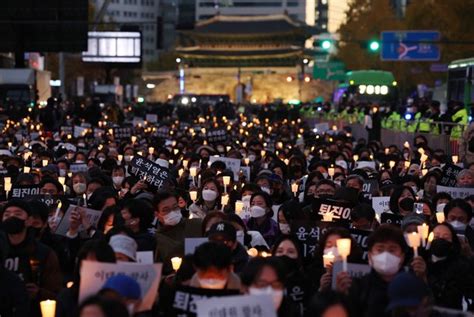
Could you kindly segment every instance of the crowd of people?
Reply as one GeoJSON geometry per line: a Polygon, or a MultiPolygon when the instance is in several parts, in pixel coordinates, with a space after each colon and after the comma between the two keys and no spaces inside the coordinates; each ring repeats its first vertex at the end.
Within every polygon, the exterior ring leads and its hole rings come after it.
{"type": "Polygon", "coordinates": [[[474,202],[474,164],[465,164],[449,153],[431,147],[423,136],[418,136],[401,147],[391,144],[391,140],[373,141],[352,138],[350,126],[318,132],[296,113],[287,118],[262,110],[254,115],[238,113],[230,118],[209,114],[185,123],[178,117],[141,117],[114,126],[104,114],[91,125],[72,115],[62,123],[46,127],[27,119],[6,122],[1,137],[0,162],[2,210],[0,240],[0,316],[40,316],[42,301],[55,300],[55,316],[194,316],[196,311],[182,309],[182,290],[203,296],[264,295],[271,297],[277,316],[460,316],[474,310],[474,232],[471,224],[474,202]],[[98,274],[84,269],[86,263],[143,263],[142,254],[152,254],[150,263],[161,263],[161,277],[150,307],[142,310],[146,292],[133,276],[122,274],[110,275],[92,296],[82,298],[86,281],[98,274]],[[187,254],[188,243],[206,238],[187,254]]]}

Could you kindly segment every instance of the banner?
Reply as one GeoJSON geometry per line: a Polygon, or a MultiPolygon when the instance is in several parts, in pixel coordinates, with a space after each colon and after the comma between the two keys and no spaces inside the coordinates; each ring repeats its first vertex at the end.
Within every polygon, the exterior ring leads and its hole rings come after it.
{"type": "Polygon", "coordinates": [[[463,170],[462,168],[456,165],[451,164],[447,164],[446,163],[442,169],[443,172],[442,177],[440,181],[440,185],[448,187],[455,187],[457,182],[457,177],[459,173],[463,170]]]}
{"type": "Polygon", "coordinates": [[[115,127],[117,128],[113,128],[113,134],[114,138],[119,139],[130,139],[132,135],[132,129],[130,128],[121,128],[115,127]]]}
{"type": "Polygon", "coordinates": [[[74,164],[70,164],[70,166],[69,171],[73,173],[83,172],[87,172],[88,171],[88,167],[87,164],[83,163],[72,163],[74,164]]]}
{"type": "Polygon", "coordinates": [[[30,196],[39,195],[40,193],[40,189],[38,185],[17,185],[13,187],[9,193],[9,199],[16,198],[24,198],[30,196]]]}
{"type": "Polygon", "coordinates": [[[230,296],[222,298],[214,298],[199,300],[196,302],[197,308],[197,316],[200,317],[258,317],[277,317],[276,313],[271,295],[240,295],[238,296],[230,296]]]}
{"type": "Polygon", "coordinates": [[[80,273],[81,279],[79,294],[79,303],[90,296],[94,295],[101,290],[107,279],[115,275],[123,274],[131,277],[137,281],[140,286],[142,295],[140,304],[136,309],[137,312],[151,310],[157,295],[161,275],[162,263],[152,264],[143,264],[127,262],[109,263],[90,261],[82,261],[80,273]]]}
{"type": "Polygon", "coordinates": [[[239,180],[239,175],[241,167],[241,160],[232,158],[222,157],[211,156],[210,158],[209,156],[209,163],[211,164],[217,161],[220,161],[225,163],[227,169],[231,170],[234,174],[234,180],[237,181],[239,180]]]}
{"type": "Polygon", "coordinates": [[[463,199],[469,196],[474,194],[474,188],[470,188],[450,187],[442,186],[438,185],[437,188],[437,193],[444,192],[445,192],[451,195],[453,199],[459,198],[463,199]]]}
{"type": "Polygon", "coordinates": [[[167,126],[160,126],[162,127],[158,127],[153,135],[159,138],[165,139],[169,138],[170,132],[170,128],[167,126]]]}
{"type": "Polygon", "coordinates": [[[155,114],[146,114],[146,121],[150,123],[157,123],[158,121],[158,116],[155,114]]]}
{"type": "Polygon", "coordinates": [[[174,301],[172,306],[175,312],[174,316],[186,316],[190,317],[197,316],[197,301],[217,297],[221,299],[226,296],[236,295],[240,294],[238,290],[217,290],[211,289],[197,288],[186,286],[178,286],[178,287],[175,293],[174,301]]]}
{"type": "Polygon", "coordinates": [[[159,189],[163,187],[170,178],[170,174],[168,169],[163,167],[158,164],[143,157],[137,155],[133,157],[131,164],[130,174],[139,177],[140,179],[144,179],[149,184],[158,188],[159,189]]]}
{"type": "Polygon", "coordinates": [[[380,197],[372,197],[372,206],[375,212],[380,216],[381,214],[390,210],[389,204],[390,198],[389,196],[384,196],[380,197]]]}
{"type": "Polygon", "coordinates": [[[88,128],[83,127],[79,126],[74,126],[74,138],[83,137],[87,134],[88,128]]]}
{"type": "Polygon", "coordinates": [[[214,129],[210,129],[207,131],[206,132],[206,137],[208,142],[211,143],[222,143],[227,141],[227,132],[225,128],[216,128],[214,129]]]}
{"type": "Polygon", "coordinates": [[[365,230],[361,230],[352,228],[350,230],[352,236],[357,243],[360,247],[362,249],[363,253],[362,259],[365,261],[368,261],[368,247],[367,240],[372,231],[365,230]]]}
{"type": "Polygon", "coordinates": [[[355,164],[355,169],[361,169],[365,168],[376,169],[376,165],[374,161],[356,161],[355,164]]]}
{"type": "Polygon", "coordinates": [[[377,196],[379,193],[379,187],[378,180],[374,179],[369,179],[368,181],[367,179],[363,185],[363,191],[364,197],[370,199],[374,196],[377,196]]]}
{"type": "Polygon", "coordinates": [[[313,132],[317,133],[318,134],[322,134],[327,131],[329,130],[329,123],[325,122],[324,123],[320,123],[314,124],[313,132]]]}
{"type": "MultiPolygon", "coordinates": [[[[66,212],[62,218],[56,230],[55,234],[65,236],[69,229],[70,223],[70,217],[73,210],[77,208],[84,211],[86,217],[91,225],[96,228],[99,220],[102,214],[102,211],[81,207],[74,205],[70,205],[66,212]]],[[[81,223],[79,231],[85,230],[81,223]]]]}
{"type": "Polygon", "coordinates": [[[353,207],[350,203],[342,201],[330,199],[324,199],[316,198],[313,204],[313,211],[322,216],[325,215],[331,214],[333,221],[342,220],[350,220],[350,215],[353,207]]]}
{"type": "Polygon", "coordinates": [[[394,225],[401,226],[401,221],[403,220],[403,216],[387,212],[385,212],[381,214],[381,223],[393,224],[394,225]]]}

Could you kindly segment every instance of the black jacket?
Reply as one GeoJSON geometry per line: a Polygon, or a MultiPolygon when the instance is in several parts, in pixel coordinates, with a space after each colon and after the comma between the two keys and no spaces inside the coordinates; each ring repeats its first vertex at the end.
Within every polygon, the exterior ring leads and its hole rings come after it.
{"type": "Polygon", "coordinates": [[[30,316],[29,307],[29,297],[24,284],[17,275],[0,267],[0,285],[3,285],[0,288],[0,316],[5,317],[25,317],[30,316]]]}

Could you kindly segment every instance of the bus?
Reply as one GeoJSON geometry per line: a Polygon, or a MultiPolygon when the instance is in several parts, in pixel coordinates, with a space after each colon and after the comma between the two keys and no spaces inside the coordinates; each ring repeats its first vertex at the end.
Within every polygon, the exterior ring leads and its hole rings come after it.
{"type": "Polygon", "coordinates": [[[334,94],[333,99],[336,103],[344,102],[349,100],[353,100],[357,102],[367,102],[372,103],[387,102],[389,103],[397,101],[398,95],[397,82],[391,72],[376,70],[359,70],[357,71],[350,71],[346,73],[344,82],[340,84],[334,94]]]}
{"type": "Polygon", "coordinates": [[[448,100],[462,101],[464,104],[466,106],[473,102],[474,98],[473,76],[474,66],[474,56],[473,58],[463,59],[452,61],[448,66],[447,98],[448,100]]]}

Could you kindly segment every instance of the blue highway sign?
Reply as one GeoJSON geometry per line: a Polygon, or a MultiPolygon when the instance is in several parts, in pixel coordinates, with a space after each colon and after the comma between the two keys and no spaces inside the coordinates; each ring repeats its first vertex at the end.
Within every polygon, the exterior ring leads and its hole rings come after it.
{"type": "Polygon", "coordinates": [[[386,61],[438,61],[440,58],[440,50],[437,43],[440,38],[440,33],[437,31],[385,31],[381,33],[382,50],[381,48],[381,60],[386,61]]]}

